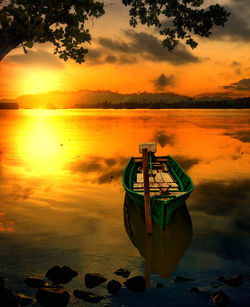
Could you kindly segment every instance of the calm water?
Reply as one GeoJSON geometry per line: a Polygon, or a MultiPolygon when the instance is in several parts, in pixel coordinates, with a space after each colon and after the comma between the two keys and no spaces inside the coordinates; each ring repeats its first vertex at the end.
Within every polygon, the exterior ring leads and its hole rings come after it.
{"type": "MultiPolygon", "coordinates": [[[[250,299],[250,243],[249,239],[250,227],[249,185],[250,181],[250,147],[249,110],[52,110],[18,110],[14,111],[0,111],[0,276],[7,278],[7,284],[18,292],[34,295],[34,291],[25,287],[23,280],[28,276],[37,276],[42,278],[50,267],[56,265],[68,265],[79,272],[78,276],[65,286],[65,290],[84,289],[83,276],[88,272],[100,272],[109,279],[117,278],[112,272],[119,267],[129,269],[133,275],[142,274],[149,265],[144,258],[148,252],[143,231],[143,220],[133,206],[127,205],[124,222],[123,210],[125,195],[122,183],[122,174],[130,155],[138,156],[138,143],[157,141],[159,155],[171,154],[176,159],[193,179],[195,188],[186,205],[176,216],[167,233],[156,233],[151,244],[151,288],[141,295],[136,295],[124,288],[115,296],[108,296],[105,283],[92,291],[106,296],[99,306],[108,303],[112,306],[167,306],[200,306],[210,306],[210,294],[216,290],[211,287],[211,283],[217,283],[219,274],[229,278],[236,274],[244,276],[244,285],[237,289],[221,285],[220,289],[226,292],[231,298],[231,306],[247,306],[250,299]],[[195,282],[173,283],[173,279],[177,274],[195,279],[195,282]],[[207,292],[200,296],[188,291],[194,285],[207,292]],[[155,286],[158,281],[168,286],[157,290],[155,286]]],[[[89,306],[73,299],[70,306],[89,306]]]]}

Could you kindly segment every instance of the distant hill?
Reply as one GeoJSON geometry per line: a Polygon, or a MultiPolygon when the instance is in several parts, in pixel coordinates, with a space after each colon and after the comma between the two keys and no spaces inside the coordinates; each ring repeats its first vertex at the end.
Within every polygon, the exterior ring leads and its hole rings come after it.
{"type": "MultiPolygon", "coordinates": [[[[56,91],[42,94],[21,96],[13,100],[8,99],[8,103],[17,103],[20,108],[46,108],[50,109],[63,108],[250,108],[250,98],[229,99],[229,98],[220,97],[220,99],[215,99],[207,97],[203,98],[199,97],[195,98],[190,97],[168,92],[162,93],[149,93],[145,92],[128,94],[124,94],[108,91],[79,90],[75,92],[66,92],[56,91]]],[[[5,101],[0,101],[0,103],[5,101]]]]}
{"type": "Polygon", "coordinates": [[[11,101],[13,102],[17,102],[21,108],[72,108],[84,106],[85,107],[94,107],[102,103],[110,103],[116,105],[135,102],[139,104],[147,102],[156,103],[166,101],[170,103],[174,103],[183,100],[188,100],[189,97],[176,94],[172,93],[162,93],[156,94],[143,92],[143,93],[122,94],[114,92],[108,91],[98,91],[84,90],[80,90],[76,92],[63,92],[57,91],[46,93],[39,94],[35,95],[29,95],[21,96],[11,101]]]}

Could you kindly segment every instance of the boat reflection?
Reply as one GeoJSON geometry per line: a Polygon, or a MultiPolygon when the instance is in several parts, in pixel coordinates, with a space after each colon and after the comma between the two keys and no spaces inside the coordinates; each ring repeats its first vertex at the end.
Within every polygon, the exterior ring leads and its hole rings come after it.
{"type": "Polygon", "coordinates": [[[145,275],[147,286],[149,286],[150,268],[154,272],[158,274],[163,278],[167,278],[171,276],[175,270],[180,260],[183,256],[191,241],[193,231],[192,228],[192,222],[186,204],[179,208],[169,222],[167,227],[164,231],[152,220],[152,235],[146,235],[144,211],[137,205],[133,201],[126,192],[124,204],[124,223],[126,231],[132,243],[139,251],[142,256],[146,258],[145,275]]]}

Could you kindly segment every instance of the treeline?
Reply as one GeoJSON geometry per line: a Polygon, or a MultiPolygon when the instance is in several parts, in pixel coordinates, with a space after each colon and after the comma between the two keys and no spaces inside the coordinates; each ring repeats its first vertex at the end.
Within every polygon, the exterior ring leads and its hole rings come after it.
{"type": "Polygon", "coordinates": [[[11,103],[5,102],[7,103],[0,103],[0,109],[12,109],[10,110],[15,109],[19,109],[19,107],[18,103],[11,103]]]}
{"type": "Polygon", "coordinates": [[[241,98],[229,100],[204,100],[206,101],[199,100],[195,100],[191,98],[188,100],[176,102],[161,101],[157,102],[148,102],[150,101],[140,102],[134,101],[115,104],[109,101],[100,102],[95,104],[79,103],[75,104],[73,108],[84,108],[107,109],[250,109],[250,97],[246,98],[241,98]]]}

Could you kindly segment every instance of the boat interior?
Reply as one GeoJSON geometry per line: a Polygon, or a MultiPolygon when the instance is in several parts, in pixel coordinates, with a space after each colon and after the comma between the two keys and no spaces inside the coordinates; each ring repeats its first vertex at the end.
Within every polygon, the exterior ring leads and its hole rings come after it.
{"type": "MultiPolygon", "coordinates": [[[[182,190],[178,183],[178,180],[174,177],[169,168],[167,161],[167,157],[154,157],[149,164],[149,184],[150,196],[153,196],[161,198],[170,198],[178,196],[187,193],[182,190]]],[[[136,163],[136,169],[135,174],[133,180],[133,190],[138,193],[144,194],[144,183],[142,162],[142,158],[134,158],[134,163],[136,163]]]]}

